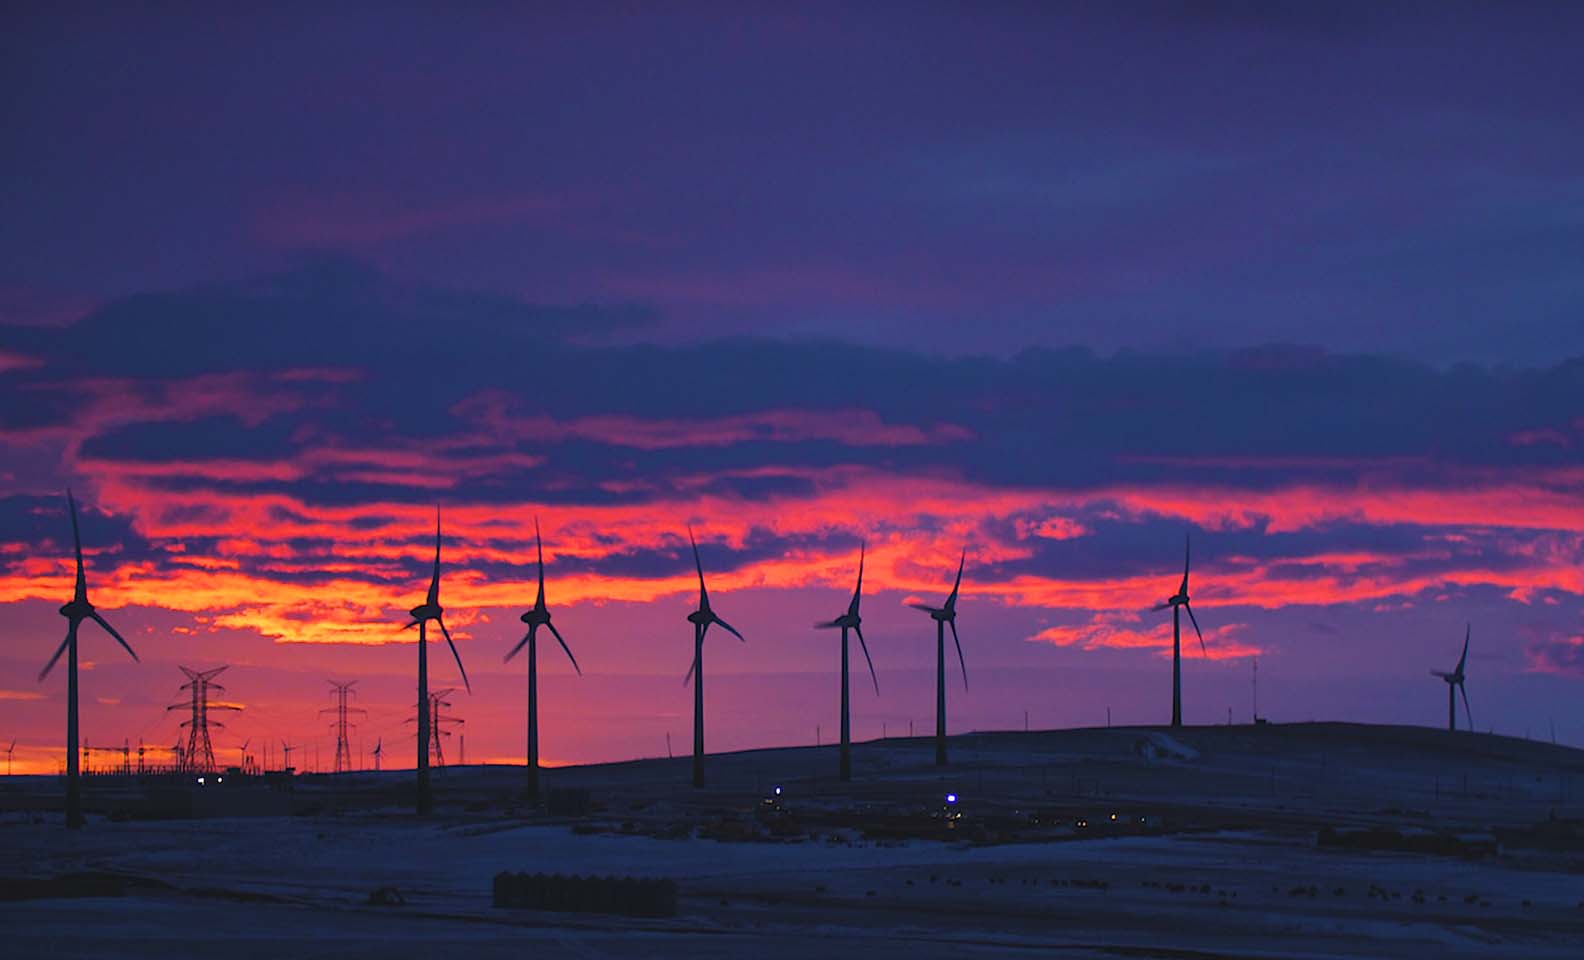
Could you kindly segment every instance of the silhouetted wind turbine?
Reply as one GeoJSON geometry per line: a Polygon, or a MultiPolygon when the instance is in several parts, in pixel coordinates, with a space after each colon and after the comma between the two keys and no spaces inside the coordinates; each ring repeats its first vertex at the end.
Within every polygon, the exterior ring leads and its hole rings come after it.
{"type": "Polygon", "coordinates": [[[877,677],[861,629],[860,605],[863,576],[865,547],[861,543],[859,568],[856,587],[846,613],[834,620],[815,624],[816,629],[841,628],[840,759],[840,780],[847,781],[851,779],[851,763],[848,636],[850,630],[856,634],[870,670],[875,692],[879,694],[877,677]]]}
{"type": "Polygon", "coordinates": [[[443,621],[443,609],[440,604],[440,564],[441,542],[440,509],[436,506],[436,545],[432,577],[425,602],[409,611],[413,620],[402,629],[419,628],[418,657],[418,670],[417,793],[417,813],[422,816],[432,812],[432,800],[429,763],[430,725],[430,700],[428,686],[427,641],[427,623],[432,620],[439,625],[455,659],[466,689],[471,692],[466,673],[448,630],[443,621]]]}
{"type": "Polygon", "coordinates": [[[1180,622],[1181,611],[1186,610],[1198,636],[1202,652],[1207,655],[1202,634],[1190,606],[1189,587],[1189,568],[1190,562],[1189,541],[1185,536],[1185,563],[1183,576],[1178,593],[1151,609],[1158,611],[1171,608],[1173,613],[1173,682],[1171,727],[1182,727],[1181,679],[1180,622]]]}
{"type": "Polygon", "coordinates": [[[64,653],[68,654],[68,708],[66,757],[67,775],[65,819],[67,828],[80,828],[84,823],[80,802],[79,713],[79,681],[78,632],[83,620],[92,619],[118,642],[134,660],[138,661],[137,655],[127,642],[95,609],[88,598],[82,549],[75,501],[69,489],[67,494],[73,532],[76,564],[76,576],[73,599],[58,610],[68,621],[68,630],[65,638],[38,676],[40,683],[44,680],[64,653]]]}
{"type": "Polygon", "coordinates": [[[942,607],[937,608],[921,603],[914,603],[910,606],[928,613],[937,624],[937,703],[936,726],[936,764],[943,766],[947,764],[946,743],[946,710],[944,636],[946,627],[950,626],[958,654],[966,691],[967,687],[966,669],[959,638],[955,627],[956,605],[964,568],[966,551],[962,554],[953,588],[942,607]]]}
{"type": "Polygon", "coordinates": [[[567,655],[577,673],[581,677],[581,670],[568,645],[551,621],[552,617],[546,605],[543,550],[538,521],[535,517],[536,544],[538,551],[538,594],[533,608],[520,616],[521,621],[528,625],[528,633],[504,658],[507,662],[527,644],[528,650],[528,729],[527,760],[529,797],[536,799],[539,795],[539,758],[537,702],[537,631],[542,626],[548,628],[567,655]]]}
{"type": "Polygon", "coordinates": [[[741,641],[745,640],[741,633],[712,611],[707,592],[698,547],[690,526],[689,535],[699,580],[700,591],[698,608],[686,617],[694,625],[695,656],[683,682],[685,687],[690,680],[694,683],[694,730],[693,785],[701,788],[704,784],[704,708],[702,655],[704,638],[711,624],[718,624],[741,641]]]}
{"type": "Polygon", "coordinates": [[[375,769],[378,773],[381,768],[382,746],[382,738],[378,738],[374,750],[371,752],[375,762],[375,769]]]}
{"type": "Polygon", "coordinates": [[[12,772],[12,762],[14,751],[16,745],[16,741],[14,738],[10,743],[6,750],[7,760],[7,776],[10,776],[12,772]]]}
{"type": "Polygon", "coordinates": [[[1469,730],[1473,730],[1471,714],[1469,707],[1465,683],[1465,669],[1471,633],[1471,625],[1466,625],[1465,643],[1459,661],[1451,672],[1431,671],[1432,675],[1443,679],[1448,686],[1449,704],[1448,727],[1449,731],[1455,731],[1455,713],[1456,693],[1462,693],[1469,730]]]}

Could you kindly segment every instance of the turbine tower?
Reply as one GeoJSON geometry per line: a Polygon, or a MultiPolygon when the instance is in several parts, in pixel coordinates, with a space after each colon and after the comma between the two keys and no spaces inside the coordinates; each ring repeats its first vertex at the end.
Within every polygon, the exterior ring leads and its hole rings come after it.
{"type": "Polygon", "coordinates": [[[92,619],[118,642],[134,660],[138,661],[137,655],[127,642],[92,605],[88,598],[83,557],[75,501],[69,489],[67,494],[73,532],[76,564],[76,576],[73,598],[58,611],[69,621],[65,638],[38,676],[40,683],[46,678],[63,653],[68,654],[68,708],[66,757],[67,777],[65,811],[66,827],[73,829],[80,828],[84,823],[80,800],[79,740],[79,678],[78,635],[80,625],[84,620],[92,619]]]}
{"type": "Polygon", "coordinates": [[[425,602],[410,611],[411,620],[403,629],[417,626],[419,631],[418,653],[417,744],[417,798],[416,807],[418,815],[426,817],[432,810],[432,797],[429,764],[429,744],[431,739],[430,698],[428,686],[427,639],[427,623],[432,621],[438,624],[455,659],[465,687],[470,694],[471,690],[466,673],[448,630],[443,621],[443,609],[440,604],[440,558],[441,542],[440,509],[436,506],[436,543],[432,577],[425,602]]]}
{"type": "Polygon", "coordinates": [[[1202,633],[1191,608],[1189,594],[1189,568],[1190,562],[1189,541],[1185,536],[1185,563],[1183,577],[1177,593],[1151,609],[1156,612],[1170,608],[1173,612],[1173,679],[1171,727],[1182,727],[1180,617],[1183,610],[1187,611],[1201,646],[1202,654],[1206,653],[1202,633]]]}
{"type": "Polygon", "coordinates": [[[214,678],[229,667],[223,666],[207,671],[198,671],[182,666],[178,667],[189,680],[178,689],[190,691],[189,702],[168,705],[167,711],[190,709],[190,719],[180,724],[189,730],[181,770],[191,773],[211,773],[217,770],[210,732],[211,727],[224,730],[224,725],[217,721],[211,721],[208,716],[210,710],[240,711],[240,707],[231,704],[211,703],[210,691],[224,692],[224,687],[214,682],[214,678]]]}
{"type": "Polygon", "coordinates": [[[840,780],[851,781],[850,705],[849,686],[849,654],[848,635],[850,630],[856,634],[870,671],[876,694],[879,694],[877,677],[861,629],[860,605],[863,577],[865,546],[860,544],[860,563],[855,590],[846,613],[832,621],[815,623],[816,629],[841,629],[840,748],[840,780]]]}
{"type": "Polygon", "coordinates": [[[921,603],[909,604],[914,608],[928,613],[937,624],[937,697],[936,726],[936,765],[943,766],[947,764],[946,738],[946,677],[944,638],[946,627],[950,627],[958,655],[965,687],[967,689],[966,669],[959,637],[955,625],[957,601],[964,568],[966,551],[961,556],[953,588],[942,607],[937,608],[921,603]]]}
{"type": "Polygon", "coordinates": [[[382,744],[382,738],[377,738],[376,746],[372,752],[372,755],[375,762],[375,771],[378,772],[381,770],[382,744]]]}
{"type": "Polygon", "coordinates": [[[581,670],[568,645],[552,622],[552,617],[546,605],[544,563],[539,523],[535,517],[536,544],[538,551],[538,594],[533,608],[521,615],[520,620],[528,626],[528,632],[504,658],[508,663],[526,644],[528,648],[528,698],[527,745],[528,793],[531,800],[538,800],[540,787],[537,697],[537,631],[542,626],[548,628],[568,657],[580,677],[581,670]]]}
{"type": "Polygon", "coordinates": [[[1456,731],[1455,716],[1456,693],[1461,692],[1465,706],[1465,710],[1469,731],[1473,730],[1465,683],[1465,669],[1471,631],[1471,625],[1466,625],[1465,643],[1459,661],[1451,672],[1431,671],[1431,674],[1444,680],[1448,688],[1449,703],[1448,726],[1449,731],[1456,731]]]}
{"type": "Polygon", "coordinates": [[[709,601],[699,551],[690,526],[689,535],[699,580],[700,590],[698,608],[686,617],[694,626],[695,657],[683,681],[685,687],[692,680],[694,687],[694,725],[693,786],[700,787],[704,786],[704,705],[702,656],[704,639],[708,629],[713,624],[717,624],[742,641],[746,640],[741,633],[713,612],[709,601]]]}

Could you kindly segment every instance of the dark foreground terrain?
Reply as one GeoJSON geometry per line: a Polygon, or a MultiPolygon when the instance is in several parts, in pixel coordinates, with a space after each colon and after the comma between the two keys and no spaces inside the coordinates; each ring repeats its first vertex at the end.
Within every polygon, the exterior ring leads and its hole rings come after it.
{"type": "MultiPolygon", "coordinates": [[[[271,787],[250,777],[201,786],[104,778],[90,783],[90,827],[72,834],[60,827],[54,778],[8,778],[0,792],[0,913],[10,957],[418,957],[461,948],[472,958],[519,956],[872,957],[1052,955],[1078,957],[1580,957],[1584,937],[1584,752],[1524,740],[1411,728],[1313,724],[1251,727],[1123,728],[953,737],[951,768],[935,768],[931,741],[894,739],[858,745],[853,783],[837,783],[833,747],[765,750],[710,757],[711,787],[692,790],[684,758],[546,771],[556,811],[525,802],[520,769],[470,766],[438,772],[439,813],[423,822],[409,814],[411,771],[297,778],[271,787]],[[492,881],[499,872],[655,878],[674,882],[676,914],[662,917],[492,906],[492,881]]],[[[615,910],[604,885],[586,885],[568,908],[615,910]]]]}

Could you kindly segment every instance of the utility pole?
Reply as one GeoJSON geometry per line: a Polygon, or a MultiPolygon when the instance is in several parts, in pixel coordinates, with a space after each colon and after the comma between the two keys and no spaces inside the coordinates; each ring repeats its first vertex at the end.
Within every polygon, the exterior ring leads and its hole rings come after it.
{"type": "Polygon", "coordinates": [[[168,705],[167,711],[186,709],[190,711],[190,719],[181,724],[188,732],[185,751],[178,751],[178,770],[187,773],[212,773],[217,769],[210,732],[210,728],[223,729],[224,725],[208,718],[209,710],[240,711],[241,707],[236,705],[210,702],[210,692],[223,692],[225,688],[213,680],[229,666],[223,666],[207,671],[196,671],[181,665],[181,670],[189,681],[178,689],[190,692],[189,702],[168,705]]]}
{"type": "Polygon", "coordinates": [[[1253,720],[1257,723],[1259,718],[1258,705],[1258,657],[1253,657],[1252,668],[1252,706],[1253,720]]]}
{"type": "Polygon", "coordinates": [[[352,689],[357,680],[344,682],[327,681],[332,686],[331,694],[336,700],[336,706],[323,709],[320,713],[333,713],[337,716],[332,726],[336,736],[336,751],[334,763],[334,773],[351,772],[353,765],[348,737],[348,729],[355,729],[355,724],[350,724],[348,720],[349,714],[366,714],[366,710],[348,706],[349,698],[356,696],[352,689]]]}

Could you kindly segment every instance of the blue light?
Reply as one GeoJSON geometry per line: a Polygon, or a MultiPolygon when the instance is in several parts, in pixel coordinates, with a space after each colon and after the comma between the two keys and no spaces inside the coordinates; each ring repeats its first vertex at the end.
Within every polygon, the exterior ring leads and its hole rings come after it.
{"type": "Polygon", "coordinates": [[[779,784],[773,788],[774,795],[779,796],[783,794],[783,789],[779,784]]]}
{"type": "Polygon", "coordinates": [[[947,803],[954,804],[958,802],[958,795],[954,793],[948,793],[945,798],[947,803]]]}

